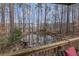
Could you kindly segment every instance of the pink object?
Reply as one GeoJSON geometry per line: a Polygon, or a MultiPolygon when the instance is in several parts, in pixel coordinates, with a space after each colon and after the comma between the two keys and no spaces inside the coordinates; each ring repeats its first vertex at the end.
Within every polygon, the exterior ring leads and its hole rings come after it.
{"type": "Polygon", "coordinates": [[[65,52],[66,52],[66,56],[77,56],[77,55],[76,51],[74,47],[69,47],[71,48],[67,48],[65,52]]]}

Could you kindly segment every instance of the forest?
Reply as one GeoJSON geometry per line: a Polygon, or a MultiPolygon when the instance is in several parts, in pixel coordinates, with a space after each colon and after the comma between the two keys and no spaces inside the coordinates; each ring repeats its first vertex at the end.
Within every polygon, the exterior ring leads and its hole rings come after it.
{"type": "Polygon", "coordinates": [[[49,3],[1,3],[0,6],[0,53],[11,52],[12,52],[22,49],[33,48],[35,47],[44,45],[52,43],[58,41],[64,37],[70,35],[79,34],[79,4],[67,5],[63,4],[49,3]]]}

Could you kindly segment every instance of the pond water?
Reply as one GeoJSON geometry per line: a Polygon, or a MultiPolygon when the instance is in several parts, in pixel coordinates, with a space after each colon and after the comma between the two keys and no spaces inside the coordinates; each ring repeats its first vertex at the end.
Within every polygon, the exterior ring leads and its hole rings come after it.
{"type": "Polygon", "coordinates": [[[48,44],[53,42],[57,39],[56,36],[51,35],[53,36],[48,35],[44,36],[46,35],[41,35],[37,34],[39,35],[35,34],[31,33],[32,34],[28,34],[21,39],[21,41],[27,42],[30,47],[34,47],[42,45],[48,44]]]}

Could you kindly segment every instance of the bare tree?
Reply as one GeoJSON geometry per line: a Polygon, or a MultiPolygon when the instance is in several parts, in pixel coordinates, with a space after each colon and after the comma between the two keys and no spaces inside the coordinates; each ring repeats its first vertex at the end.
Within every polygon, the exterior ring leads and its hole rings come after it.
{"type": "Polygon", "coordinates": [[[1,6],[2,11],[2,15],[1,20],[2,30],[6,30],[4,29],[5,27],[5,3],[2,3],[1,6]]]}
{"type": "Polygon", "coordinates": [[[67,23],[66,26],[67,24],[66,31],[67,35],[69,32],[69,5],[67,5],[67,23]]]}
{"type": "Polygon", "coordinates": [[[38,17],[37,22],[37,42],[39,45],[39,37],[40,25],[40,17],[39,19],[41,7],[41,3],[38,3],[36,6],[36,7],[38,11],[37,12],[38,14],[37,19],[38,17]]]}
{"type": "Polygon", "coordinates": [[[61,7],[61,14],[60,25],[60,35],[62,32],[62,25],[63,13],[63,4],[61,7]]]}
{"type": "Polygon", "coordinates": [[[21,19],[21,12],[19,11],[21,7],[20,4],[16,4],[17,8],[17,17],[19,25],[20,30],[21,28],[21,22],[22,24],[21,19]]]}
{"type": "Polygon", "coordinates": [[[73,12],[73,5],[72,7],[72,23],[73,31],[72,31],[74,34],[74,22],[73,15],[74,17],[73,12]]]}
{"type": "Polygon", "coordinates": [[[79,5],[78,7],[78,31],[79,29],[79,5]]]}
{"type": "Polygon", "coordinates": [[[47,22],[47,3],[45,3],[45,13],[44,24],[44,44],[46,44],[46,34],[47,22]]]}
{"type": "Polygon", "coordinates": [[[11,3],[9,5],[10,13],[9,11],[10,15],[10,35],[12,38],[10,39],[14,39],[14,32],[13,34],[14,30],[14,5],[15,4],[11,3]]]}
{"type": "Polygon", "coordinates": [[[26,18],[25,19],[26,15],[25,8],[26,5],[24,3],[22,7],[23,15],[23,34],[25,31],[25,24],[26,26],[25,22],[26,18]]]}

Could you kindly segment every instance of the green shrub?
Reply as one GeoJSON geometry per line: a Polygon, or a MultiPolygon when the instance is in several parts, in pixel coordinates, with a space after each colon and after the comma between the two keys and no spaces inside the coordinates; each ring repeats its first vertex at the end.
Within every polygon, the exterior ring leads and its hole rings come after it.
{"type": "Polygon", "coordinates": [[[8,49],[11,45],[15,44],[16,41],[17,43],[18,39],[19,41],[22,33],[21,30],[17,27],[15,27],[13,31],[13,34],[11,34],[8,36],[6,36],[0,37],[0,50],[3,51],[7,50],[7,47],[8,49]]]}
{"type": "Polygon", "coordinates": [[[20,40],[21,34],[22,34],[21,30],[17,27],[15,27],[12,35],[10,35],[9,40],[10,43],[15,42],[18,40],[20,40]]]}

